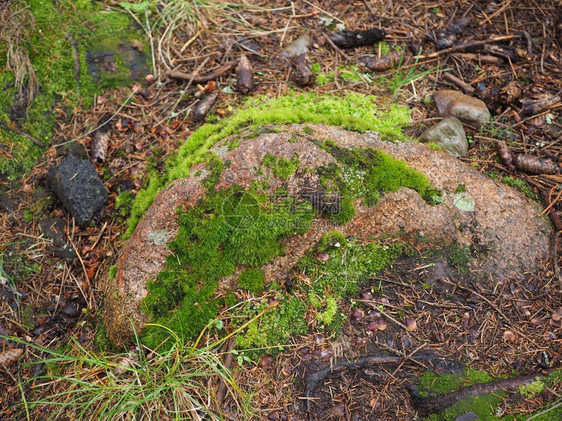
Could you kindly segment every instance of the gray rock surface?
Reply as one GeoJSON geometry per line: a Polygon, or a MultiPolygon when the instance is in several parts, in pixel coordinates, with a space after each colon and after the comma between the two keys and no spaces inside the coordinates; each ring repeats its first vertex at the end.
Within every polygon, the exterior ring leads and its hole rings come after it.
{"type": "Polygon", "coordinates": [[[485,123],[490,121],[491,115],[485,103],[479,99],[466,95],[461,92],[453,90],[441,90],[433,95],[439,115],[445,117],[451,116],[470,123],[480,126],[485,123]]]}
{"type": "Polygon", "coordinates": [[[107,204],[108,198],[107,190],[100,180],[96,171],[88,160],[79,159],[72,155],[68,155],[63,159],[59,165],[50,169],[47,175],[47,179],[50,186],[65,208],[75,219],[80,226],[84,226],[89,223],[94,215],[100,211],[107,204]]]}
{"type": "Polygon", "coordinates": [[[426,143],[430,142],[435,143],[441,147],[444,150],[453,156],[460,157],[465,156],[468,151],[468,143],[462,123],[457,117],[446,117],[436,125],[428,129],[419,137],[419,141],[426,143]]]}
{"type": "MultiPolygon", "coordinates": [[[[304,253],[318,242],[324,233],[336,229],[346,236],[354,236],[366,240],[383,236],[397,236],[406,241],[415,242],[421,235],[425,239],[422,246],[455,242],[463,246],[477,245],[488,251],[472,258],[469,268],[473,277],[491,283],[513,279],[523,279],[525,272],[538,270],[549,257],[551,226],[546,218],[537,218],[540,208],[518,191],[489,178],[442,151],[436,151],[418,142],[393,143],[382,141],[377,133],[360,134],[334,127],[309,124],[305,133],[301,124],[279,127],[272,126],[268,132],[254,138],[250,131],[222,139],[211,148],[223,162],[228,161],[215,187],[219,191],[235,185],[249,189],[251,182],[268,180],[268,189],[271,194],[281,187],[291,196],[297,197],[304,186],[318,182],[315,168],[338,163],[333,156],[313,141],[329,139],[346,149],[375,148],[405,162],[411,167],[426,175],[434,187],[443,191],[443,203],[431,207],[413,190],[404,188],[383,197],[377,205],[368,206],[356,200],[356,216],[345,225],[339,226],[318,215],[307,233],[287,237],[284,242],[286,253],[269,261],[263,268],[268,281],[280,281],[288,276],[304,253]],[[298,156],[300,169],[285,181],[263,170],[262,163],[266,154],[288,159],[298,156]],[[458,188],[461,184],[465,186],[462,198],[463,206],[459,206],[458,188]],[[237,138],[240,143],[233,150],[227,147],[237,138]]],[[[115,278],[111,280],[106,298],[105,324],[110,340],[117,346],[128,344],[132,334],[131,320],[139,332],[148,319],[138,306],[147,294],[146,285],[164,268],[166,257],[171,254],[166,242],[176,237],[179,227],[176,219],[178,205],[189,210],[206,192],[203,182],[209,170],[202,162],[191,169],[191,177],[176,180],[159,193],[120,253],[115,278]]],[[[234,284],[238,272],[220,281],[226,287],[234,284]]]]}

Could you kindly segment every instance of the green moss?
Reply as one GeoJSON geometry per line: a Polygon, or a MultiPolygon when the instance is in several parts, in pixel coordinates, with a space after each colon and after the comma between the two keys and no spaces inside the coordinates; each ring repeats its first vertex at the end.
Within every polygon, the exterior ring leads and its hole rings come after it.
{"type": "MultiPolygon", "coordinates": [[[[238,265],[250,268],[258,268],[283,252],[282,239],[289,234],[307,232],[315,212],[308,202],[296,203],[292,198],[284,198],[278,201],[272,201],[263,194],[253,191],[245,191],[240,188],[234,187],[226,191],[210,192],[207,198],[186,212],[180,213],[178,220],[180,226],[177,238],[168,245],[173,254],[167,260],[166,267],[153,282],[148,283],[149,294],[142,303],[142,307],[154,322],[167,326],[188,340],[196,337],[207,323],[216,316],[217,311],[226,304],[215,296],[215,291],[221,278],[233,273],[238,265]]],[[[155,346],[168,336],[166,331],[155,327],[148,327],[142,338],[150,346],[155,346]]]]}
{"type": "Polygon", "coordinates": [[[322,304],[323,310],[316,314],[316,319],[321,326],[321,328],[329,331],[333,331],[337,329],[342,325],[345,320],[345,316],[340,316],[340,308],[338,304],[337,299],[333,295],[328,295],[322,300],[322,304]]]}
{"type": "Polygon", "coordinates": [[[119,211],[122,216],[127,216],[130,212],[134,199],[134,195],[128,190],[125,191],[116,196],[115,201],[115,209],[119,211]]]}
{"type": "Polygon", "coordinates": [[[205,161],[206,152],[218,141],[228,136],[239,132],[246,127],[270,124],[315,123],[337,126],[347,129],[362,132],[369,130],[376,131],[394,140],[404,140],[405,136],[401,132],[399,125],[409,121],[409,112],[407,108],[385,102],[378,98],[352,93],[345,96],[319,95],[315,93],[305,93],[269,99],[262,97],[252,98],[247,101],[246,108],[231,117],[216,124],[204,125],[191,135],[175,156],[169,159],[164,174],[154,175],[150,180],[147,187],[138,193],[128,224],[127,236],[131,234],[139,220],[151,204],[158,191],[174,179],[187,177],[192,166],[205,161]]]}
{"type": "Polygon", "coordinates": [[[439,192],[432,188],[426,176],[414,170],[401,161],[396,159],[385,153],[371,148],[346,149],[339,146],[333,141],[328,140],[323,142],[317,141],[318,145],[326,150],[338,160],[340,165],[332,163],[317,169],[322,185],[325,190],[323,201],[337,205],[333,206],[325,206],[327,213],[334,222],[341,225],[350,221],[355,215],[354,199],[363,198],[366,205],[371,206],[375,204],[387,193],[394,192],[403,187],[408,187],[414,189],[429,203],[433,203],[434,197],[438,196],[439,192]]]}
{"type": "Polygon", "coordinates": [[[314,279],[309,291],[318,296],[325,296],[332,294],[340,299],[350,297],[358,292],[360,284],[366,281],[369,276],[373,276],[386,267],[404,251],[404,245],[400,243],[395,243],[391,245],[385,245],[378,242],[370,242],[366,244],[362,244],[355,241],[348,241],[344,247],[334,247],[328,251],[329,259],[325,261],[318,261],[313,249],[299,261],[298,266],[303,273],[314,279]]]}
{"type": "Polygon", "coordinates": [[[427,145],[428,146],[432,149],[438,151],[443,149],[439,144],[431,142],[428,142],[427,145]]]}
{"type": "MultiPolygon", "coordinates": [[[[57,115],[54,110],[61,109],[67,114],[72,112],[72,108],[80,103],[84,106],[90,105],[101,88],[131,83],[122,55],[115,54],[115,64],[121,77],[108,80],[101,74],[97,79],[92,77],[86,59],[86,51],[105,45],[109,51],[115,52],[118,46],[133,39],[143,43],[142,34],[134,26],[133,20],[126,13],[104,10],[102,4],[83,0],[78,1],[30,0],[11,3],[14,10],[26,8],[33,17],[34,24],[28,23],[26,29],[27,39],[13,47],[27,53],[40,85],[38,94],[29,107],[18,93],[14,83],[14,77],[11,71],[0,71],[0,120],[9,126],[13,125],[46,145],[50,145],[57,115]]],[[[36,145],[28,138],[0,126],[0,137],[10,139],[10,157],[0,156],[0,171],[14,181],[31,168],[45,150],[36,145]]],[[[7,44],[0,42],[0,68],[6,69],[7,44]]]]}
{"type": "Polygon", "coordinates": [[[97,326],[95,338],[95,343],[98,349],[103,352],[105,351],[112,350],[113,346],[107,334],[106,328],[104,323],[100,322],[97,326]]]}
{"type": "MultiPolygon", "coordinates": [[[[500,418],[496,417],[493,412],[494,408],[496,408],[502,403],[505,392],[501,391],[494,394],[487,394],[475,396],[471,396],[453,405],[449,408],[439,414],[434,414],[425,420],[438,421],[454,421],[461,415],[468,412],[473,412],[478,416],[478,420],[485,421],[499,420],[500,418]]],[[[501,417],[502,420],[507,418],[501,417]]]]}
{"type": "Polygon", "coordinates": [[[314,133],[314,129],[310,128],[312,127],[307,126],[303,126],[302,129],[303,132],[309,135],[313,135],[314,133]]]}
{"type": "Polygon", "coordinates": [[[425,371],[418,379],[419,384],[418,388],[421,396],[428,396],[431,394],[442,394],[452,392],[464,387],[479,383],[487,383],[493,381],[493,377],[485,372],[468,368],[458,374],[439,374],[433,371],[425,371]]]}
{"type": "MultiPolygon", "coordinates": [[[[419,383],[419,391],[421,396],[426,397],[432,395],[449,393],[474,384],[481,383],[489,383],[495,379],[485,372],[468,368],[458,374],[444,374],[440,375],[432,371],[427,371],[418,379],[419,383]]],[[[429,416],[426,420],[443,420],[452,421],[462,414],[471,411],[475,412],[481,420],[497,420],[492,410],[502,402],[503,392],[492,394],[488,394],[476,396],[471,396],[453,405],[441,413],[429,416]]]]}
{"type": "MultiPolygon", "coordinates": [[[[307,309],[306,305],[296,297],[291,297],[283,300],[279,303],[278,307],[268,311],[255,321],[250,324],[243,335],[238,335],[236,341],[237,347],[245,349],[266,348],[286,344],[292,336],[303,334],[307,332],[307,326],[305,316],[307,309]]],[[[250,303],[243,308],[244,321],[253,318],[268,307],[268,303],[264,301],[259,303],[250,303]]],[[[257,352],[258,353],[266,350],[262,349],[257,352]]]]}
{"type": "Polygon", "coordinates": [[[334,247],[344,247],[346,243],[346,239],[344,235],[338,231],[334,230],[328,232],[324,234],[319,243],[317,247],[320,252],[324,252],[334,247]]]}
{"type": "Polygon", "coordinates": [[[286,180],[294,174],[298,168],[300,162],[298,156],[295,156],[290,159],[284,158],[280,158],[280,159],[276,156],[270,154],[266,154],[263,161],[263,165],[272,169],[272,172],[275,177],[278,177],[286,180]]]}
{"type": "Polygon", "coordinates": [[[116,274],[117,268],[117,266],[115,265],[113,265],[109,267],[108,272],[108,278],[112,280],[113,279],[114,279],[116,274]]]}
{"type": "Polygon", "coordinates": [[[241,274],[238,279],[238,283],[240,287],[248,291],[256,294],[261,292],[264,288],[265,272],[261,269],[248,269],[241,274]]]}
{"type": "Polygon", "coordinates": [[[533,200],[537,200],[537,196],[528,186],[524,180],[518,178],[514,178],[510,176],[502,177],[502,182],[507,185],[516,188],[533,200]]]}
{"type": "Polygon", "coordinates": [[[396,159],[385,153],[375,149],[369,148],[346,149],[339,146],[334,141],[325,141],[321,146],[329,152],[344,166],[344,170],[331,176],[340,176],[336,182],[341,194],[364,198],[367,205],[371,206],[377,203],[384,193],[394,192],[403,187],[408,187],[417,191],[428,202],[436,192],[432,189],[429,181],[425,175],[412,169],[404,162],[396,159]]]}
{"type": "Polygon", "coordinates": [[[543,381],[539,379],[536,380],[536,381],[529,383],[519,387],[519,391],[523,396],[530,397],[534,396],[534,395],[542,393],[545,387],[545,385],[543,381]]]}
{"type": "Polygon", "coordinates": [[[447,251],[447,261],[450,265],[454,267],[462,274],[468,274],[468,264],[470,263],[471,257],[469,249],[467,246],[461,246],[457,244],[452,244],[447,251]]]}

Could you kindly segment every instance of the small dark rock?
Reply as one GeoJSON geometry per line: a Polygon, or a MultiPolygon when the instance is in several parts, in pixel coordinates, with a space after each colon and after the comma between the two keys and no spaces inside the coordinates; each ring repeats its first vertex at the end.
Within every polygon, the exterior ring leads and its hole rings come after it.
{"type": "Polygon", "coordinates": [[[100,180],[97,173],[89,161],[76,158],[72,155],[67,155],[58,166],[51,169],[47,175],[47,179],[50,186],[70,214],[75,217],[77,223],[81,226],[86,225],[96,213],[100,212],[106,204],[108,200],[108,196],[106,188],[100,180]]]}

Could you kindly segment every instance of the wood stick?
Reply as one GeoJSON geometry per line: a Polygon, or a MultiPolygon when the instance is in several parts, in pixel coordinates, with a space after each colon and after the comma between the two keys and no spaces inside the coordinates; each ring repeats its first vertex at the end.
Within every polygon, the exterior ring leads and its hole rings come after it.
{"type": "MultiPolygon", "coordinates": [[[[224,363],[225,368],[230,369],[232,365],[234,356],[232,352],[235,342],[234,338],[231,338],[228,343],[224,363]]],[[[222,378],[221,378],[218,386],[216,398],[219,409],[221,409],[223,405],[224,400],[226,393],[226,384],[222,378]]]]}
{"type": "Polygon", "coordinates": [[[470,85],[466,83],[452,74],[447,72],[443,74],[443,79],[447,81],[452,83],[458,87],[460,87],[466,94],[471,95],[474,93],[475,89],[470,85]]]}
{"type": "Polygon", "coordinates": [[[499,42],[509,40],[515,37],[515,35],[508,35],[506,36],[502,36],[486,40],[476,41],[469,41],[449,48],[445,49],[426,55],[420,55],[414,57],[417,59],[422,59],[435,58],[440,56],[473,48],[483,46],[487,44],[499,42]]]}
{"type": "Polygon", "coordinates": [[[170,78],[199,84],[208,82],[216,79],[231,69],[235,62],[232,61],[225,64],[218,69],[214,72],[206,76],[199,76],[198,73],[187,73],[179,71],[168,71],[165,75],[170,78]]]}

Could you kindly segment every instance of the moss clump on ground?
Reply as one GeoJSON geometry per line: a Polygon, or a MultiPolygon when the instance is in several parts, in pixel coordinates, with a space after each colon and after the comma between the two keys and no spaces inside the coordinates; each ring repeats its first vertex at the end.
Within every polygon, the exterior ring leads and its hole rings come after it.
{"type": "Polygon", "coordinates": [[[421,396],[427,397],[431,394],[442,394],[452,392],[464,387],[479,383],[487,383],[493,381],[493,377],[484,372],[468,368],[458,374],[439,374],[433,371],[426,371],[423,375],[418,378],[419,383],[418,388],[421,396]]]}
{"type": "MultiPolygon", "coordinates": [[[[327,251],[328,257],[320,261],[312,250],[298,262],[298,266],[301,272],[314,280],[309,291],[319,297],[323,297],[332,294],[339,298],[348,298],[358,293],[361,283],[366,281],[368,277],[374,275],[383,269],[404,252],[405,247],[401,242],[388,245],[377,242],[370,242],[365,244],[355,241],[340,242],[340,247],[333,247],[327,251]]],[[[325,244],[334,239],[334,233],[329,231],[320,242],[320,247],[325,250],[325,244]]]]}
{"type": "Polygon", "coordinates": [[[408,108],[382,102],[379,98],[352,93],[345,96],[319,95],[312,92],[269,99],[261,97],[249,99],[244,110],[219,123],[204,125],[191,135],[175,156],[169,159],[163,175],[153,175],[145,189],[141,190],[137,196],[128,223],[127,235],[131,234],[139,220],[146,211],[159,191],[172,180],[188,176],[192,166],[205,161],[206,154],[215,143],[230,135],[238,133],[247,127],[271,124],[314,123],[331,125],[360,132],[371,130],[381,133],[385,138],[399,141],[406,140],[400,129],[400,125],[409,122],[409,113],[408,108]]]}
{"type": "MultiPolygon", "coordinates": [[[[130,83],[128,72],[116,53],[114,62],[121,77],[108,79],[103,73],[97,79],[92,77],[86,58],[87,51],[106,46],[112,51],[117,51],[116,47],[127,41],[135,40],[144,43],[142,33],[135,28],[133,19],[124,12],[104,10],[100,3],[82,0],[78,1],[31,0],[11,3],[12,12],[27,13],[31,16],[25,23],[28,36],[13,47],[28,57],[39,84],[38,94],[27,107],[27,88],[21,92],[16,86],[14,72],[22,69],[0,71],[0,123],[0,136],[11,139],[9,145],[11,157],[0,156],[0,171],[12,180],[19,178],[25,171],[29,170],[44,150],[28,138],[9,129],[14,126],[48,146],[51,142],[56,116],[54,112],[56,103],[68,113],[79,103],[86,106],[92,103],[95,95],[100,89],[130,83]]],[[[7,54],[9,40],[0,40],[0,68],[8,69],[7,54]]]]}
{"type": "Polygon", "coordinates": [[[533,200],[537,200],[536,194],[530,189],[524,180],[518,178],[514,178],[510,176],[502,177],[502,182],[507,185],[518,189],[528,197],[533,200]]]}
{"type": "MultiPolygon", "coordinates": [[[[168,258],[165,270],[148,287],[149,293],[141,305],[153,321],[166,326],[188,340],[197,337],[206,324],[215,317],[219,309],[227,303],[216,298],[214,294],[220,279],[233,273],[238,265],[254,269],[264,265],[268,261],[283,252],[281,241],[287,235],[306,232],[309,228],[315,213],[308,202],[297,203],[291,198],[273,201],[257,191],[247,191],[234,187],[228,190],[215,193],[211,191],[209,197],[186,212],[180,213],[178,221],[180,226],[178,237],[168,245],[173,254],[168,258]]],[[[150,346],[157,346],[167,335],[163,329],[148,327],[142,338],[150,346]]]]}
{"type": "Polygon", "coordinates": [[[261,269],[248,269],[241,274],[238,279],[238,283],[242,289],[246,290],[253,293],[260,293],[264,288],[265,272],[261,269]]]}
{"type": "MultiPolygon", "coordinates": [[[[495,379],[485,372],[468,368],[458,374],[444,374],[440,375],[432,371],[427,371],[418,379],[419,383],[418,387],[421,396],[425,397],[433,395],[449,393],[474,384],[481,383],[489,383],[495,379]]],[[[458,416],[470,411],[476,413],[481,420],[497,420],[492,410],[502,402],[503,392],[501,393],[480,395],[478,396],[471,396],[455,404],[439,414],[433,414],[425,419],[434,421],[441,420],[445,420],[450,421],[455,420],[458,416]]]]}
{"type": "MultiPolygon", "coordinates": [[[[265,312],[261,317],[251,323],[246,329],[243,335],[238,335],[236,341],[237,347],[245,349],[254,349],[256,356],[274,346],[279,346],[287,343],[290,338],[297,335],[306,333],[307,329],[307,324],[305,316],[307,311],[307,305],[302,301],[296,297],[286,297],[279,303],[278,307],[265,312]]],[[[241,310],[241,315],[246,317],[244,320],[250,320],[268,307],[267,302],[263,301],[258,303],[250,303],[241,310]]]]}
{"type": "Polygon", "coordinates": [[[330,231],[323,235],[317,247],[319,252],[324,252],[329,250],[335,247],[338,248],[344,246],[346,243],[346,237],[340,232],[336,230],[332,230],[334,231],[330,231]]]}

